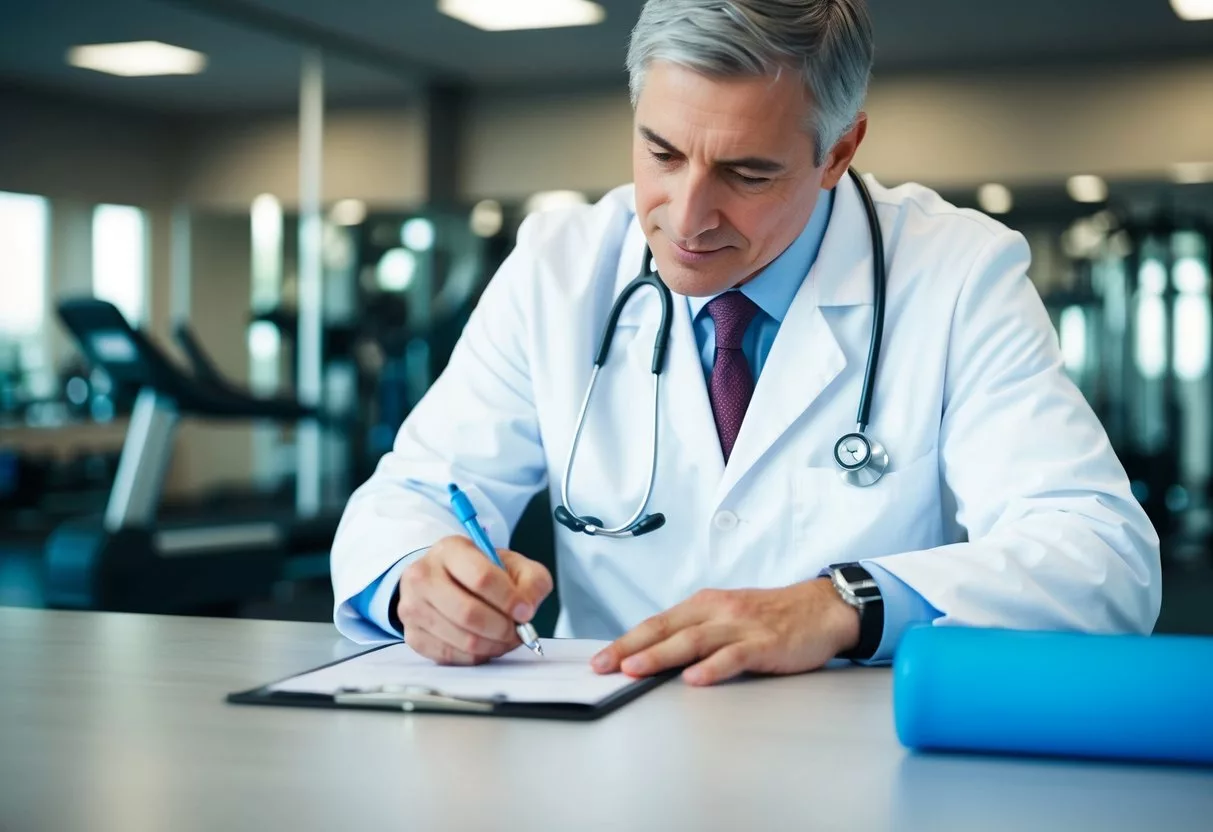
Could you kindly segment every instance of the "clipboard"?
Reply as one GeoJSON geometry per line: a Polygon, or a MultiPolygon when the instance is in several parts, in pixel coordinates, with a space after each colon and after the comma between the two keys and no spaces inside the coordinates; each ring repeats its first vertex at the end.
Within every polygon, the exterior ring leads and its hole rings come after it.
{"type": "Polygon", "coordinates": [[[502,697],[481,697],[453,695],[435,687],[423,684],[377,685],[359,688],[345,688],[332,693],[285,691],[274,688],[294,679],[361,659],[379,651],[399,646],[394,642],[247,690],[227,694],[225,701],[231,704],[339,709],[354,709],[408,713],[422,713],[580,721],[593,721],[609,714],[678,675],[681,669],[675,668],[653,676],[635,680],[592,703],[551,701],[515,701],[502,697]]]}

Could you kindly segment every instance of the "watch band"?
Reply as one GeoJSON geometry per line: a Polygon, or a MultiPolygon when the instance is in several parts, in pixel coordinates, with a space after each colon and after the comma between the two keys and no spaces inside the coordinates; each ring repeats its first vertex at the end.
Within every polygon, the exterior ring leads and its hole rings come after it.
{"type": "Polygon", "coordinates": [[[883,601],[879,588],[869,572],[857,563],[834,564],[830,568],[833,583],[845,602],[857,609],[860,617],[860,635],[857,645],[850,650],[838,654],[838,658],[853,660],[867,660],[874,656],[883,637],[884,623],[883,601]]]}

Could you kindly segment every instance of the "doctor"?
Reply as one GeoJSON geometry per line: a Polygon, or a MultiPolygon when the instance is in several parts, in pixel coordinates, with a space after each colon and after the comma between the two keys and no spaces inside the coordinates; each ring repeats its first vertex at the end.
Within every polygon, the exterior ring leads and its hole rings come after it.
{"type": "Polygon", "coordinates": [[[706,685],[744,672],[793,673],[816,669],[832,658],[888,661],[908,626],[926,624],[1148,633],[1161,605],[1158,542],[1097,419],[1063,371],[1053,330],[1028,276],[1029,252],[1022,235],[914,184],[891,189],[847,172],[869,126],[862,109],[874,48],[863,0],[648,0],[631,38],[628,61],[634,105],[633,186],[620,187],[595,205],[531,217],[522,225],[516,248],[489,284],[444,373],[402,426],[393,449],[348,503],[331,555],[337,627],[359,642],[399,638],[440,663],[478,664],[518,646],[513,624],[528,620],[553,585],[546,568],[506,550],[507,576],[471,545],[447,505],[446,486],[455,481],[468,493],[494,543],[503,548],[530,497],[547,487],[554,507],[561,609],[556,635],[614,640],[593,662],[596,670],[641,676],[684,665],[687,682],[706,685]],[[625,287],[654,265],[670,296],[651,278],[622,303],[607,353],[582,413],[607,319],[625,287]],[[668,313],[668,340],[654,400],[654,350],[668,313]],[[880,234],[869,226],[868,196],[880,234]]]}

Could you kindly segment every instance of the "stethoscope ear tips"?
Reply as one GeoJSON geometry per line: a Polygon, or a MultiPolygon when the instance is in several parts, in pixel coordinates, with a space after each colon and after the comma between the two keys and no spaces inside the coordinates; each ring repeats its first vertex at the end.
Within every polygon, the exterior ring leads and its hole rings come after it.
{"type": "Polygon", "coordinates": [[[848,484],[859,487],[866,487],[874,484],[883,476],[889,464],[889,455],[882,445],[861,433],[856,432],[844,435],[836,443],[834,449],[834,457],[842,478],[848,484]]]}

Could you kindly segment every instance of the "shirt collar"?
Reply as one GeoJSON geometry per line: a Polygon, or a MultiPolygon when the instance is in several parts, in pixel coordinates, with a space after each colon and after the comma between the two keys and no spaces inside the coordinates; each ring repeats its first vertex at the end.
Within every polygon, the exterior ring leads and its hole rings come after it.
{"type": "MultiPolygon", "coordinates": [[[[741,287],[740,291],[777,322],[781,323],[801,285],[816,260],[829,222],[833,201],[834,190],[823,190],[814,211],[802,232],[784,251],[755,277],[741,287]]],[[[688,297],[692,321],[714,297],[688,297]]]]}

